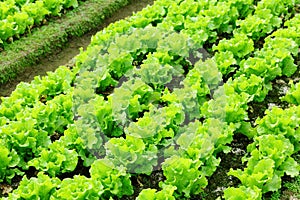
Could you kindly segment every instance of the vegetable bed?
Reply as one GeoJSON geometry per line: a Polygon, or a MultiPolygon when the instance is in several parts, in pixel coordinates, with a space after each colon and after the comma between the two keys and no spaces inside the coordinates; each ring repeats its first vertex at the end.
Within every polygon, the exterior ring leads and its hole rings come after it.
{"type": "Polygon", "coordinates": [[[135,199],[139,200],[192,199],[222,199],[235,200],[244,199],[253,200],[266,199],[282,187],[282,179],[299,177],[300,104],[299,63],[300,28],[299,0],[263,0],[259,1],[247,0],[196,1],[192,0],[157,0],[153,5],[127,19],[114,23],[93,37],[90,46],[76,57],[76,65],[71,69],[63,66],[46,77],[37,77],[30,84],[21,82],[10,97],[3,98],[0,107],[0,179],[5,199],[135,199]],[[212,182],[222,167],[224,160],[233,165],[226,171],[228,180],[227,186],[212,182]],[[209,190],[212,184],[217,184],[219,192],[209,190]]]}

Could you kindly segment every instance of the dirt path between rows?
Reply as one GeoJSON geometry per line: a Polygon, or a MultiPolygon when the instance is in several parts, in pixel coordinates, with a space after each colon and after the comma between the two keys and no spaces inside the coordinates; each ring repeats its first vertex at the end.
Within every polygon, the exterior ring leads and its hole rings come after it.
{"type": "Polygon", "coordinates": [[[148,5],[153,4],[154,0],[133,0],[132,3],[122,8],[116,12],[110,17],[104,20],[103,24],[96,30],[91,31],[87,33],[81,37],[75,37],[70,40],[65,48],[59,51],[54,54],[41,59],[41,60],[37,65],[30,67],[26,68],[24,72],[13,80],[7,83],[0,86],[0,97],[2,96],[6,97],[10,95],[12,91],[14,91],[18,83],[22,82],[29,82],[33,80],[35,76],[41,76],[46,75],[46,72],[50,71],[54,71],[58,66],[65,65],[71,61],[73,57],[75,57],[79,52],[79,48],[82,47],[85,49],[90,44],[91,36],[109,25],[109,24],[132,15],[133,13],[141,10],[148,5]]]}

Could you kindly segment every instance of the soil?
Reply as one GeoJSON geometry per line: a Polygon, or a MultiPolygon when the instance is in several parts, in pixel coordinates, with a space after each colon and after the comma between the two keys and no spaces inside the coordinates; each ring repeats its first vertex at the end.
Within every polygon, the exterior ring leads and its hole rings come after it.
{"type": "Polygon", "coordinates": [[[79,54],[79,47],[85,49],[90,44],[91,36],[95,35],[99,31],[103,29],[109,25],[109,24],[132,15],[133,13],[141,10],[148,5],[153,4],[154,0],[133,0],[130,4],[122,8],[116,12],[110,17],[104,20],[103,24],[98,29],[90,31],[81,37],[75,37],[71,38],[67,45],[62,49],[58,50],[55,54],[49,55],[45,58],[42,58],[37,65],[26,68],[23,73],[19,75],[13,80],[9,82],[2,85],[0,83],[0,97],[6,97],[10,95],[15,89],[19,82],[31,82],[35,76],[44,76],[49,71],[55,71],[59,66],[64,65],[71,65],[73,62],[72,58],[79,54]]]}

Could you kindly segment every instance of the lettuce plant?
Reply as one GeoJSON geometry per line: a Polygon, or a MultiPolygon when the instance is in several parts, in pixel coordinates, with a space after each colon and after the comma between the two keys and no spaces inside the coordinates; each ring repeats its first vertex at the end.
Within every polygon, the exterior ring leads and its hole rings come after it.
{"type": "Polygon", "coordinates": [[[281,100],[284,101],[288,102],[288,103],[296,105],[300,105],[300,83],[295,84],[291,81],[289,82],[290,88],[291,89],[289,89],[284,97],[281,97],[281,100]]]}
{"type": "Polygon", "coordinates": [[[207,184],[207,180],[203,174],[197,169],[202,165],[202,161],[194,161],[191,159],[179,157],[175,155],[165,160],[165,161],[162,166],[164,175],[167,179],[163,182],[160,182],[160,187],[164,187],[164,185],[172,185],[177,187],[176,191],[180,194],[184,193],[184,196],[188,197],[192,194],[199,194],[207,184]]]}
{"type": "Polygon", "coordinates": [[[97,159],[92,165],[90,170],[90,174],[92,179],[100,182],[103,187],[103,192],[102,197],[105,199],[109,199],[110,197],[117,196],[120,198],[124,195],[132,195],[133,193],[133,188],[131,184],[130,178],[130,174],[126,173],[126,169],[122,166],[117,166],[113,164],[110,160],[106,159],[97,159]]]}
{"type": "Polygon", "coordinates": [[[20,183],[19,187],[11,193],[10,193],[8,197],[3,199],[9,200],[22,199],[50,199],[51,196],[59,185],[61,181],[57,178],[51,178],[43,173],[41,171],[37,176],[29,179],[28,180],[26,176],[24,176],[20,183]]]}
{"type": "Polygon", "coordinates": [[[175,189],[176,191],[176,187],[174,186],[169,185],[165,185],[162,190],[158,191],[155,189],[143,189],[140,193],[136,200],[175,200],[175,197],[173,195],[175,189]]]}

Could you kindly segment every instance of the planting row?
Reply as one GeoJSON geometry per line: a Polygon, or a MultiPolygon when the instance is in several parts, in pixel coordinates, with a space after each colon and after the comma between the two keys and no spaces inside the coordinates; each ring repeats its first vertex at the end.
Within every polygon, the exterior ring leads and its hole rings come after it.
{"type": "MultiPolygon", "coordinates": [[[[248,103],[253,101],[262,102],[272,88],[271,81],[280,76],[292,76],[298,67],[294,62],[298,56],[300,15],[295,14],[294,9],[296,3],[292,1],[266,1],[239,0],[217,1],[185,1],[157,0],[155,4],[130,18],[113,24],[93,37],[91,44],[86,51],[77,56],[76,66],[71,70],[63,67],[43,78],[36,77],[31,84],[21,83],[9,98],[4,98],[0,108],[0,118],[1,154],[0,179],[7,183],[14,182],[14,177],[23,176],[19,186],[6,199],[15,199],[39,197],[45,199],[90,199],[128,198],[147,199],[180,199],[194,197],[202,192],[221,161],[219,156],[219,152],[229,153],[234,134],[244,134],[255,141],[246,149],[249,153],[242,161],[247,162],[246,169],[230,170],[229,174],[241,179],[241,187],[225,189],[224,199],[261,199],[263,193],[278,190],[281,186],[281,179],[283,175],[295,176],[299,175],[299,165],[291,156],[299,152],[299,112],[294,112],[298,107],[282,110],[278,108],[266,112],[266,116],[252,124],[248,120],[248,103]],[[155,171],[161,171],[164,177],[156,187],[144,189],[133,187],[132,178],[144,174],[149,175],[155,171]],[[80,161],[90,171],[87,175],[83,171],[77,172],[80,161]],[[38,173],[37,177],[26,177],[33,169],[38,173]]],[[[283,99],[297,99],[297,85],[283,99]]]]}
{"type": "Polygon", "coordinates": [[[34,25],[38,25],[45,21],[46,16],[57,16],[61,15],[62,9],[66,9],[71,7],[75,8],[79,5],[77,0],[46,0],[32,1],[8,0],[0,2],[0,44],[8,40],[8,39],[13,40],[13,36],[18,38],[27,31],[29,31],[34,25]]]}

